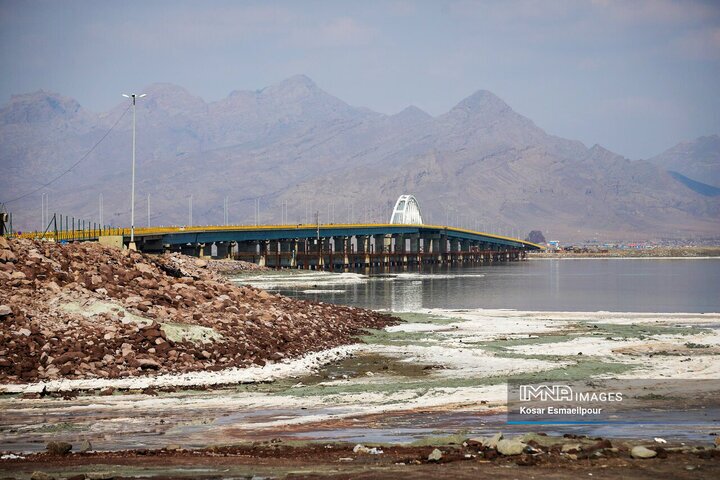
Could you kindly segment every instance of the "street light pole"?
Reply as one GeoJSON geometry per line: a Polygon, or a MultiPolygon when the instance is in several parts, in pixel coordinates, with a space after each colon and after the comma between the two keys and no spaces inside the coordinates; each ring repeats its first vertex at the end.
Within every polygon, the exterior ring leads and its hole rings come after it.
{"type": "Polygon", "coordinates": [[[193,196],[192,193],[189,197],[189,209],[188,226],[192,226],[192,210],[193,196]]]}
{"type": "Polygon", "coordinates": [[[131,196],[131,237],[130,241],[131,245],[134,244],[134,218],[135,196],[135,169],[136,147],[136,99],[146,96],[146,94],[142,94],[138,95],[133,93],[129,95],[123,93],[123,96],[132,100],[133,118],[132,152],[132,173],[131,196]]]}

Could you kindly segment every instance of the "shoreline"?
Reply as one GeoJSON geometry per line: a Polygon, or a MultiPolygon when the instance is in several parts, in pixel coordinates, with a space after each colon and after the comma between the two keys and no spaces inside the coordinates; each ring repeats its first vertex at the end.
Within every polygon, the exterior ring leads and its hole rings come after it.
{"type": "Polygon", "coordinates": [[[561,438],[540,434],[530,434],[518,437],[477,438],[460,437],[452,443],[442,439],[415,446],[400,446],[375,442],[369,444],[284,442],[279,440],[228,446],[219,445],[201,449],[185,449],[179,446],[169,446],[160,450],[137,449],[115,452],[93,452],[57,454],[42,453],[0,460],[0,465],[5,473],[24,478],[51,478],[55,475],[76,478],[153,477],[166,478],[187,477],[187,467],[193,468],[192,478],[251,478],[261,477],[284,478],[345,478],[356,476],[363,478],[391,479],[408,477],[431,480],[440,476],[461,479],[473,479],[486,476],[500,480],[516,479],[523,474],[531,474],[532,478],[567,480],[598,475],[604,478],[709,478],[720,475],[720,449],[656,443],[651,441],[629,442],[579,436],[561,438]],[[47,476],[37,476],[36,471],[44,472],[47,476]]]}
{"type": "Polygon", "coordinates": [[[541,260],[579,260],[583,259],[596,260],[715,260],[720,259],[720,255],[716,256],[603,256],[590,254],[586,255],[565,255],[539,254],[544,256],[529,255],[526,259],[530,261],[541,260]]]}
{"type": "Polygon", "coordinates": [[[712,246],[710,247],[658,247],[647,249],[610,249],[594,248],[590,251],[581,251],[577,250],[569,251],[554,251],[532,252],[528,254],[528,259],[582,258],[597,258],[601,259],[614,258],[664,258],[669,259],[720,258],[720,246],[712,246]]]}
{"type": "MultiPolygon", "coordinates": [[[[399,314],[405,322],[367,333],[362,344],[336,348],[337,355],[316,361],[269,364],[254,374],[285,369],[282,375],[250,376],[248,371],[200,373],[182,389],[165,388],[175,376],[141,377],[118,380],[118,389],[107,394],[97,389],[113,385],[114,380],[88,381],[84,392],[69,390],[83,384],[83,380],[64,382],[62,392],[40,394],[41,385],[10,387],[15,393],[0,394],[0,409],[7,413],[0,429],[8,433],[0,450],[35,451],[50,439],[70,441],[86,438],[101,450],[129,447],[140,441],[148,448],[157,449],[175,441],[193,449],[222,442],[229,443],[266,439],[333,441],[348,439],[361,442],[369,427],[375,437],[405,443],[428,437],[430,431],[453,435],[469,427],[474,434],[491,434],[492,429],[509,429],[498,416],[507,410],[507,381],[525,378],[547,381],[616,378],[632,385],[643,379],[658,379],[660,385],[684,379],[698,379],[700,390],[686,389],[695,399],[708,398],[704,387],[714,385],[705,379],[720,379],[720,331],[720,314],[613,312],[549,312],[496,309],[454,310],[426,309],[420,312],[399,314]],[[37,422],[38,407],[62,427],[56,430],[37,422]],[[126,418],[121,430],[115,419],[126,418]],[[255,383],[225,383],[232,379],[255,383]]],[[[647,429],[617,427],[610,436],[639,439],[652,435],[699,443],[713,431],[693,426],[693,436],[661,425],[647,429]]],[[[600,431],[590,427],[564,431],[591,434],[600,431]]]]}

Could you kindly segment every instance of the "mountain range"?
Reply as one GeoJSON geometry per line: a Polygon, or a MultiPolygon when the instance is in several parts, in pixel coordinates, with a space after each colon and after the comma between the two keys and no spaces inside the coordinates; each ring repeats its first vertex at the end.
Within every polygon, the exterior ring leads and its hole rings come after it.
{"type": "MultiPolygon", "coordinates": [[[[540,229],[550,240],[631,240],[720,236],[720,138],[715,135],[680,144],[649,160],[629,160],[598,145],[588,148],[580,142],[550,135],[489,91],[477,91],[440,116],[431,116],[413,105],[392,116],[350,105],[322,90],[308,77],[299,75],[258,91],[235,91],[219,101],[208,102],[173,84],[152,84],[142,91],[148,95],[137,102],[137,152],[136,225],[147,225],[147,198],[150,194],[150,225],[189,224],[189,195],[193,195],[193,224],[221,224],[225,196],[228,200],[230,223],[254,223],[259,204],[259,223],[314,222],[316,212],[321,222],[387,221],[396,197],[409,192],[420,201],[425,223],[448,224],[519,236],[540,229]]],[[[6,202],[36,189],[81,162],[49,187],[5,206],[13,215],[15,229],[40,228],[42,191],[48,194],[50,211],[98,222],[99,196],[103,196],[104,224],[129,225],[131,153],[131,114],[125,101],[104,114],[87,111],[75,100],[50,92],[41,91],[13,96],[0,111],[0,202],[6,202]]]]}

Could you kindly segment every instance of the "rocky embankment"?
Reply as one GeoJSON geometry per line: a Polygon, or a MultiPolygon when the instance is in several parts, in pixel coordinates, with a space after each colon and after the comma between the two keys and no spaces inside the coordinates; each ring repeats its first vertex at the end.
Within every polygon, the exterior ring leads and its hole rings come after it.
{"type": "Polygon", "coordinates": [[[180,373],[259,365],[355,342],[355,337],[368,328],[379,328],[395,323],[397,319],[372,311],[320,303],[294,300],[249,287],[235,285],[208,268],[208,262],[178,255],[151,256],[92,243],[62,245],[28,240],[8,240],[0,237],[0,383],[25,383],[47,380],[83,378],[115,378],[162,373],[180,373]]]}
{"type": "Polygon", "coordinates": [[[197,264],[205,266],[210,270],[215,273],[232,276],[250,271],[268,271],[268,268],[251,262],[231,260],[207,260],[199,262],[197,264]]]}

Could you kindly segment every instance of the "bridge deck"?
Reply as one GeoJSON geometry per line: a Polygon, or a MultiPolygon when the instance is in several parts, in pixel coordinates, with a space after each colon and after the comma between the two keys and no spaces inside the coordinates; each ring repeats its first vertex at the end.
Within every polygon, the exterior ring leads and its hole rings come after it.
{"type": "MultiPolygon", "coordinates": [[[[361,236],[384,235],[396,235],[445,236],[450,240],[468,240],[517,249],[534,250],[544,248],[539,245],[516,238],[446,226],[426,225],[372,224],[324,224],[320,225],[306,224],[285,225],[231,226],[165,227],[136,228],[135,233],[136,240],[141,241],[146,238],[155,238],[162,237],[162,244],[176,245],[192,243],[236,242],[270,240],[302,239],[361,236]]],[[[125,238],[129,240],[129,229],[124,229],[125,238]]]]}

